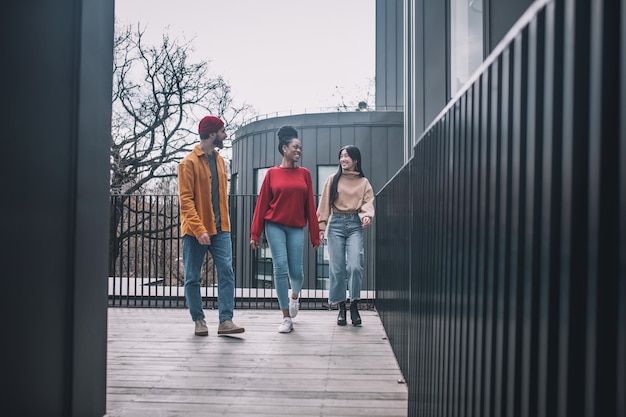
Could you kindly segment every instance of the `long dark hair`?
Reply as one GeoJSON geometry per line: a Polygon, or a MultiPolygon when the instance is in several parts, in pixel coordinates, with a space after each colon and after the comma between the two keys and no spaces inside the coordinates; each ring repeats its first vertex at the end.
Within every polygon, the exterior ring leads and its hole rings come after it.
{"type": "MultiPolygon", "coordinates": [[[[352,160],[355,161],[355,170],[358,172],[360,177],[366,177],[362,169],[361,158],[361,154],[359,148],[353,145],[346,145],[340,149],[338,155],[338,159],[341,157],[341,153],[345,150],[352,160]]],[[[342,168],[343,167],[339,166],[338,170],[335,174],[332,181],[330,188],[330,202],[331,208],[338,196],[338,183],[342,173],[342,168]]]]}

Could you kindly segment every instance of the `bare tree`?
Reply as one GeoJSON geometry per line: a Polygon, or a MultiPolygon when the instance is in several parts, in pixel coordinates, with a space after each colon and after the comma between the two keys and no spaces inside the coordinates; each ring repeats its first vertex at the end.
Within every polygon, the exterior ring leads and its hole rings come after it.
{"type": "Polygon", "coordinates": [[[189,129],[197,127],[197,120],[208,113],[223,118],[231,130],[235,129],[249,110],[247,105],[235,106],[230,87],[221,76],[210,76],[208,61],[191,62],[192,41],[181,43],[164,34],[161,45],[153,46],[144,44],[144,33],[139,26],[135,31],[129,26],[116,32],[114,47],[115,57],[113,71],[111,169],[111,193],[116,194],[128,194],[148,190],[155,180],[176,176],[176,165],[194,145],[198,133],[189,129]]]}
{"type": "MultiPolygon", "coordinates": [[[[115,268],[115,261],[119,257],[125,241],[140,234],[144,238],[157,239],[164,234],[161,225],[166,224],[171,228],[178,228],[178,223],[169,219],[153,219],[146,215],[147,204],[139,206],[128,203],[128,196],[139,193],[164,194],[176,194],[177,163],[194,147],[198,139],[196,128],[199,119],[206,114],[212,114],[222,118],[230,130],[236,130],[251,108],[247,105],[235,105],[231,89],[221,76],[211,76],[208,61],[192,61],[193,40],[182,43],[163,33],[161,44],[157,46],[145,44],[144,32],[139,25],[136,29],[128,26],[116,29],[114,45],[111,148],[110,153],[111,179],[110,186],[111,194],[118,197],[111,199],[110,240],[111,269],[115,268]],[[132,218],[135,223],[133,227],[122,227],[122,222],[132,218]]],[[[177,209],[153,214],[160,217],[169,213],[177,214],[177,209]]]]}
{"type": "Polygon", "coordinates": [[[375,100],[374,93],[375,84],[373,79],[369,79],[366,86],[356,86],[354,92],[350,93],[346,93],[344,88],[337,86],[335,88],[335,92],[332,96],[339,102],[335,106],[336,110],[340,112],[363,111],[369,111],[371,108],[375,100]]]}

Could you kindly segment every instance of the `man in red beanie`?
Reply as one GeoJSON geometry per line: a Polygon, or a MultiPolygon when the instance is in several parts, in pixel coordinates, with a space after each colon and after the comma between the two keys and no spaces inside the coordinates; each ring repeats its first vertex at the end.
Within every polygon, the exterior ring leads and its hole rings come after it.
{"type": "Polygon", "coordinates": [[[225,162],[217,150],[223,148],[223,142],[227,137],[222,119],[214,116],[206,116],[199,121],[198,131],[201,141],[180,163],[178,167],[179,198],[180,204],[185,286],[185,295],[191,317],[195,324],[195,334],[199,336],[208,336],[208,331],[202,306],[200,278],[201,270],[207,251],[210,251],[218,274],[218,304],[219,318],[218,335],[242,333],[246,330],[233,323],[235,277],[232,266],[232,251],[225,162]]]}

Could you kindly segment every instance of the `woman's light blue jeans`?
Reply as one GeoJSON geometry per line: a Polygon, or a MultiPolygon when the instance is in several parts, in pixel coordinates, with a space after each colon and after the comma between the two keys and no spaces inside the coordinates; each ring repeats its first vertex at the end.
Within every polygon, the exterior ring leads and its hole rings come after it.
{"type": "Polygon", "coordinates": [[[211,240],[211,245],[203,245],[199,243],[196,237],[189,235],[183,235],[183,255],[185,283],[184,285],[186,301],[193,321],[205,318],[202,306],[202,299],[200,287],[200,276],[202,267],[207,251],[211,253],[217,271],[218,281],[218,303],[219,321],[231,320],[233,316],[235,279],[232,264],[232,248],[230,232],[218,232],[218,234],[210,236],[211,240]]]}
{"type": "Polygon", "coordinates": [[[350,300],[359,300],[361,295],[362,279],[364,264],[363,233],[363,226],[357,213],[348,214],[332,213],[327,229],[327,240],[329,256],[329,303],[334,304],[346,300],[346,289],[349,289],[350,300]]]}
{"type": "Polygon", "coordinates": [[[266,222],[265,227],[265,233],[271,252],[275,285],[280,310],[289,309],[289,285],[291,285],[292,292],[299,294],[302,288],[304,280],[303,266],[304,232],[303,228],[285,226],[277,223],[270,222],[266,222]]]}

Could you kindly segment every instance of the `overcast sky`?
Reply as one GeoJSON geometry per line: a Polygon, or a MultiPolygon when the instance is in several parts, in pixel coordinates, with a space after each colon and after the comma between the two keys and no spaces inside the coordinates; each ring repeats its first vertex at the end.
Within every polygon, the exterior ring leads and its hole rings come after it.
{"type": "Polygon", "coordinates": [[[370,82],[375,77],[375,0],[180,0],[175,2],[162,0],[116,0],[116,18],[120,24],[141,24],[146,30],[147,40],[159,45],[162,33],[167,30],[171,38],[186,40],[196,37],[193,43],[198,59],[209,61],[212,75],[221,74],[232,88],[237,102],[250,104],[260,114],[292,110],[296,112],[336,106],[339,102],[336,87],[348,96],[364,95],[370,82]]]}

